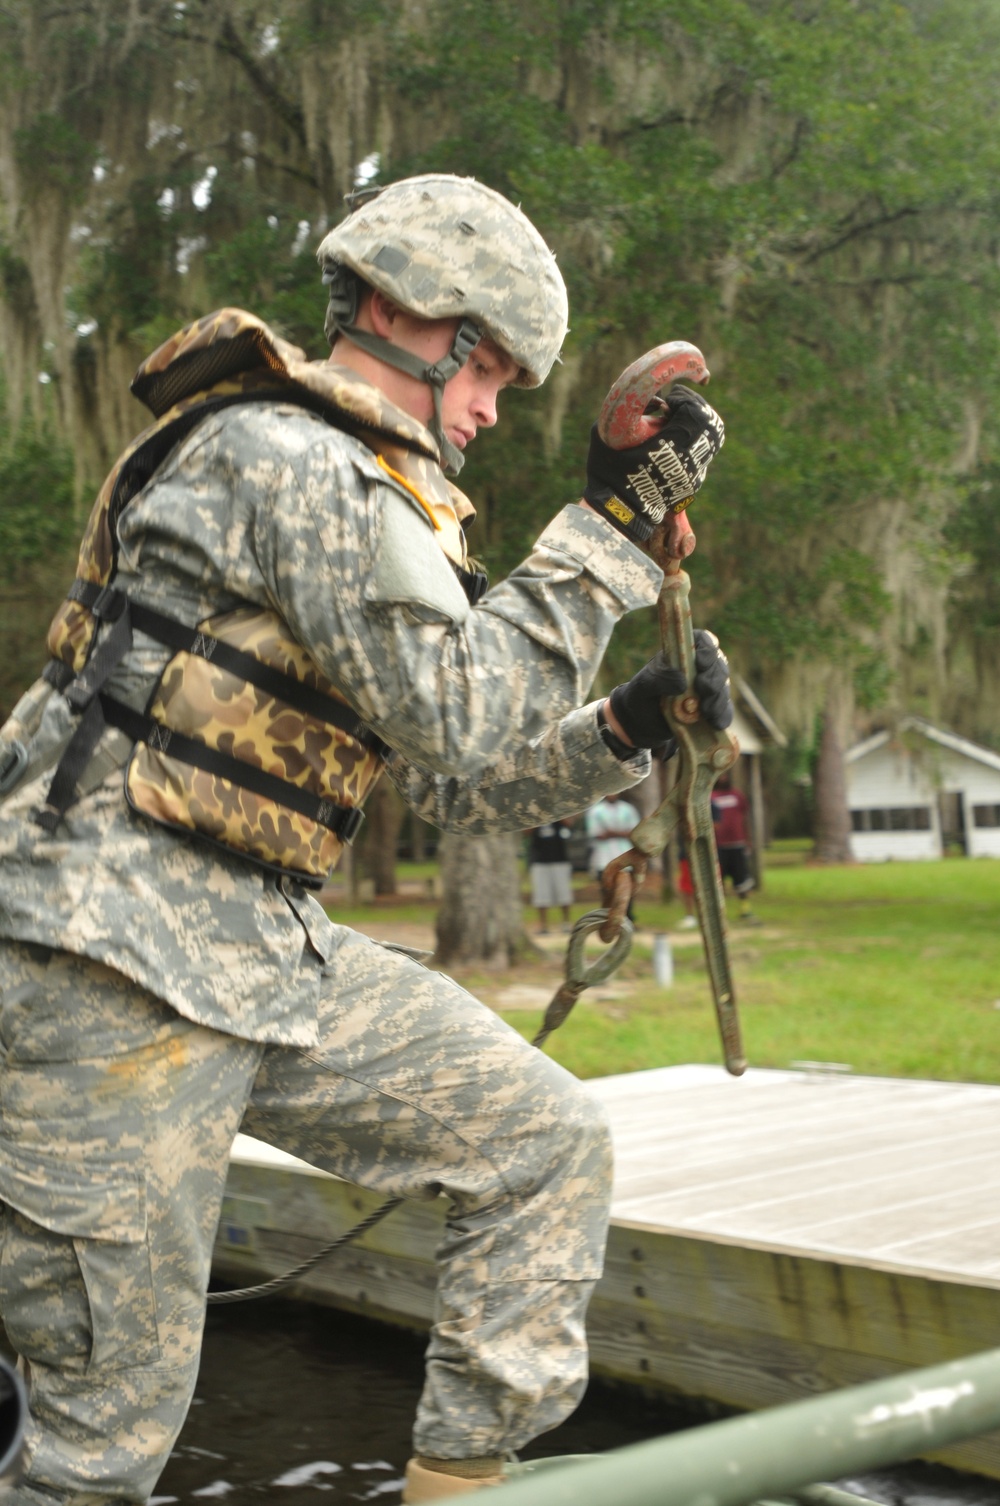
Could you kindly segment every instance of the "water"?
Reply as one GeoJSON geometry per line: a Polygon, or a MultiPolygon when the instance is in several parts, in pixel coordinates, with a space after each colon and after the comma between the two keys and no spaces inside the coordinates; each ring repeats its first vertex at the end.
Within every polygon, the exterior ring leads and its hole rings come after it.
{"type": "MultiPolygon", "coordinates": [[[[410,1432],[423,1377],[423,1337],[324,1308],[278,1300],[210,1310],[198,1386],[188,1420],[158,1486],[153,1501],[187,1503],[218,1497],[234,1503],[263,1496],[290,1506],[382,1500],[395,1504],[411,1447],[410,1432]]],[[[677,1424],[659,1405],[593,1385],[580,1408],[566,1424],[539,1440],[533,1454],[601,1451],[661,1434],[677,1424]]]]}
{"type": "MultiPolygon", "coordinates": [[[[287,1506],[381,1500],[395,1506],[410,1448],[410,1431],[423,1376],[423,1337],[320,1307],[278,1300],[210,1310],[199,1382],[188,1421],[157,1488],[155,1503],[193,1503],[217,1497],[235,1503],[263,1496],[287,1506]]],[[[524,1456],[606,1451],[707,1420],[707,1416],[593,1382],[581,1407],[562,1427],[538,1440],[524,1456]]],[[[888,1506],[1000,1506],[1000,1483],[970,1478],[943,1469],[916,1464],[842,1483],[888,1506]]]]}
{"type": "MultiPolygon", "coordinates": [[[[423,1337],[324,1308],[279,1299],[209,1310],[198,1386],[188,1419],[153,1496],[151,1506],[222,1501],[232,1506],[262,1498],[282,1506],[324,1506],[364,1500],[396,1504],[410,1447],[410,1431],[423,1376],[423,1337]]],[[[670,1407],[593,1381],[582,1405],[562,1427],[538,1440],[524,1455],[603,1452],[708,1420],[705,1411],[670,1407]]],[[[1000,1506],[1000,1484],[924,1465],[911,1465],[841,1483],[887,1506],[1000,1506]]]]}

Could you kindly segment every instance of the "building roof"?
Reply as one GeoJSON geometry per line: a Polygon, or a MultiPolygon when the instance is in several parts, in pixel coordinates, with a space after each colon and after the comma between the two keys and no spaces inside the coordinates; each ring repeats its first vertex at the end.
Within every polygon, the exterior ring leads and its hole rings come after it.
{"type": "Polygon", "coordinates": [[[889,743],[899,732],[913,731],[933,742],[971,760],[1000,771],[1000,755],[967,739],[937,727],[924,718],[916,715],[904,716],[894,729],[885,729],[852,746],[845,754],[845,761],[850,764],[856,762],[889,743]]]}
{"type": "Polygon", "coordinates": [[[733,699],[736,707],[756,734],[761,743],[773,743],[780,747],[787,747],[787,738],[771,717],[764,706],[745,680],[740,675],[733,675],[732,680],[733,699]]]}

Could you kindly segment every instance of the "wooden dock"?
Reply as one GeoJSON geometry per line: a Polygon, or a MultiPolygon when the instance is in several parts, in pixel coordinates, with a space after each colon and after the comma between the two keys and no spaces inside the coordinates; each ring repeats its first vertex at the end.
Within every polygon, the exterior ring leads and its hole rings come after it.
{"type": "MultiPolygon", "coordinates": [[[[1000,1346],[1000,1087],[755,1069],[734,1080],[719,1067],[693,1066],[652,1070],[588,1083],[611,1115],[616,1153],[615,1196],[606,1270],[591,1304],[588,1324],[594,1373],[662,1392],[705,1398],[749,1410],[1000,1346]]],[[[275,1275],[313,1252],[377,1206],[378,1199],[241,1135],[235,1146],[215,1256],[216,1274],[237,1284],[275,1275]]],[[[443,1222],[443,1202],[403,1205],[360,1241],[321,1265],[295,1290],[297,1295],[412,1326],[428,1326],[434,1289],[433,1253],[443,1222]]],[[[1000,1431],[927,1457],[1000,1479],[1000,1431]]]]}

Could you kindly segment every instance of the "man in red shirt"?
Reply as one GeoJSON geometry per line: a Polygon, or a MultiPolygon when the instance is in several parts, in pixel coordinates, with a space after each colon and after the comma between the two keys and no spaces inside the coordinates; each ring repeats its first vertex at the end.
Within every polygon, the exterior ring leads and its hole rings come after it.
{"type": "Polygon", "coordinates": [[[758,923],[750,908],[749,895],[755,886],[749,860],[751,846],[748,834],[748,820],[749,806],[745,794],[733,786],[730,772],[726,771],[719,776],[711,800],[717,850],[723,882],[728,877],[740,902],[740,918],[751,924],[758,923]]]}

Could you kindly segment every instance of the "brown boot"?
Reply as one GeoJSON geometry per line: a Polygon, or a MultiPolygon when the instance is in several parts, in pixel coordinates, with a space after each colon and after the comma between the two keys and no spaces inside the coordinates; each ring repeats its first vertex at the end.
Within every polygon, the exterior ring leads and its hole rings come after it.
{"type": "Polygon", "coordinates": [[[411,1459],[406,1466],[405,1478],[406,1482],[401,1499],[403,1506],[418,1506],[422,1503],[430,1503],[449,1499],[503,1483],[503,1474],[499,1471],[494,1475],[467,1477],[429,1468],[415,1459],[411,1459]]]}

